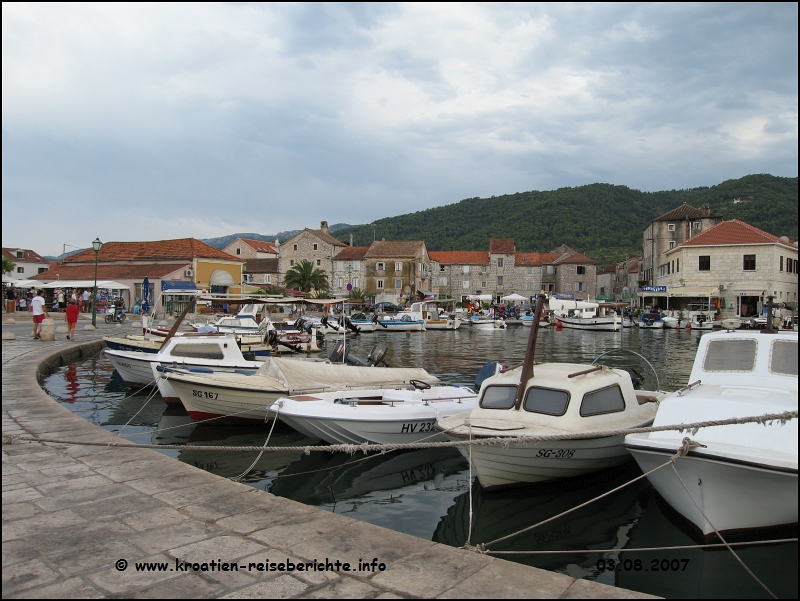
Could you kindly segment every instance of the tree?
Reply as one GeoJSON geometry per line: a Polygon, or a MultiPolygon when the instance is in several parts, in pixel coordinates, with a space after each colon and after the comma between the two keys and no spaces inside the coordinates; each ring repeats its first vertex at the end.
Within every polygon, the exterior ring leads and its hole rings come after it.
{"type": "Polygon", "coordinates": [[[3,255],[2,262],[2,268],[4,274],[10,273],[14,271],[17,265],[9,259],[3,255]]]}
{"type": "Polygon", "coordinates": [[[354,288],[348,293],[347,298],[357,300],[364,300],[366,293],[362,289],[358,288],[354,288]]]}
{"type": "Polygon", "coordinates": [[[317,290],[328,290],[329,286],[327,276],[323,270],[315,268],[311,262],[307,260],[303,260],[287,271],[285,278],[286,287],[308,292],[313,288],[317,290]]]}

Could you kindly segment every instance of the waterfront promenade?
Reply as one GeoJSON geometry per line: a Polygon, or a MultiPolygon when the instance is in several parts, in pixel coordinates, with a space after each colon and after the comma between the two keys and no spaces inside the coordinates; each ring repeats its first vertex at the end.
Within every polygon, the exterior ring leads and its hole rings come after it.
{"type": "Polygon", "coordinates": [[[461,550],[382,528],[302,504],[227,480],[150,450],[17,442],[7,445],[6,434],[15,434],[98,442],[119,441],[116,436],[88,422],[56,403],[38,386],[37,373],[100,351],[102,334],[132,331],[127,323],[121,329],[102,324],[96,332],[85,332],[80,321],[75,344],[58,335],[54,343],[31,339],[29,319],[14,326],[3,326],[3,332],[14,331],[18,339],[2,342],[3,477],[2,592],[4,598],[51,597],[276,598],[641,598],[645,595],[461,550]],[[382,571],[259,571],[259,564],[269,562],[313,565],[314,561],[358,564],[375,559],[386,568],[382,571]],[[176,561],[207,565],[208,571],[195,571],[176,561]],[[219,570],[218,562],[238,564],[238,571],[219,570]],[[151,571],[137,571],[136,563],[151,564],[151,571]]]}

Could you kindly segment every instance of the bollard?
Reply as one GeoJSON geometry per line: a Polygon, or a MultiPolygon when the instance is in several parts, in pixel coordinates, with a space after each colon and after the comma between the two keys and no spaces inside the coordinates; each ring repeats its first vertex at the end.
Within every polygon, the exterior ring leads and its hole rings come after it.
{"type": "Polygon", "coordinates": [[[55,341],[55,333],[54,320],[51,318],[47,318],[42,321],[41,340],[46,341],[55,341]]]}

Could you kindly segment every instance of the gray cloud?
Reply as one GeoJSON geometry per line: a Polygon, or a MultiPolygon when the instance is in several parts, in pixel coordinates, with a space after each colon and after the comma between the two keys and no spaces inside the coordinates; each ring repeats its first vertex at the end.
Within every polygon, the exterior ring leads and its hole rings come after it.
{"type": "Polygon", "coordinates": [[[303,4],[156,6],[147,9],[134,5],[3,5],[3,11],[3,243],[28,245],[44,253],[59,253],[63,243],[84,245],[86,240],[208,236],[243,231],[277,232],[327,221],[359,223],[472,197],[607,181],[648,190],[706,185],[754,172],[797,174],[797,4],[445,5],[303,4]],[[42,248],[19,238],[20,232],[41,232],[42,248]]]}

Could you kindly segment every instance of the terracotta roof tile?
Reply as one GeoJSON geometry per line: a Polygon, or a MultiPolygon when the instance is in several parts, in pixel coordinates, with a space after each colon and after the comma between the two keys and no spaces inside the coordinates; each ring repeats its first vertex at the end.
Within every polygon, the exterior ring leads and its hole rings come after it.
{"type": "Polygon", "coordinates": [[[485,251],[429,251],[430,258],[436,261],[441,265],[488,265],[489,261],[489,254],[485,251]]]}
{"type": "Polygon", "coordinates": [[[238,239],[249,246],[253,249],[259,252],[266,252],[278,255],[278,250],[274,243],[272,242],[256,240],[250,239],[240,238],[238,239]]]}
{"type": "Polygon", "coordinates": [[[665,221],[678,220],[690,218],[715,217],[724,217],[720,214],[709,212],[705,214],[703,209],[697,209],[685,203],[684,204],[671,211],[656,218],[654,221],[665,221]]]}
{"type": "Polygon", "coordinates": [[[498,238],[492,238],[490,241],[490,245],[489,252],[492,254],[515,254],[516,250],[514,240],[513,238],[506,238],[502,239],[498,238]]]}
{"type": "Polygon", "coordinates": [[[411,258],[416,257],[421,253],[424,248],[424,241],[374,241],[365,255],[365,258],[411,258]]]}
{"type": "Polygon", "coordinates": [[[247,259],[244,268],[244,273],[253,273],[278,274],[278,258],[265,258],[263,259],[247,259]]]}
{"type": "MultiPolygon", "coordinates": [[[[98,259],[102,262],[128,260],[191,260],[195,258],[203,258],[239,262],[245,261],[235,257],[193,238],[183,238],[185,239],[133,242],[109,242],[104,244],[99,252],[98,259]]],[[[88,249],[64,259],[64,263],[78,263],[89,262],[94,263],[95,259],[94,249],[88,249]]]]}
{"type": "Polygon", "coordinates": [[[10,248],[2,247],[2,255],[11,260],[12,262],[17,261],[32,263],[45,263],[49,262],[37,253],[31,250],[25,249],[10,248]],[[17,250],[23,251],[23,257],[19,259],[16,255],[17,250]]]}
{"type": "Polygon", "coordinates": [[[368,246],[355,246],[351,247],[346,247],[334,257],[334,260],[360,260],[364,258],[369,248],[368,246]]]}
{"type": "MultiPolygon", "coordinates": [[[[192,263],[150,263],[152,264],[120,265],[99,264],[97,270],[97,276],[99,280],[143,280],[145,276],[154,279],[160,279],[174,272],[190,268],[192,263]]],[[[34,276],[30,279],[45,280],[94,280],[94,263],[90,264],[69,265],[63,264],[34,276]]]]}
{"type": "Polygon", "coordinates": [[[685,241],[664,254],[668,254],[679,248],[689,246],[771,244],[775,243],[791,249],[798,250],[794,245],[742,221],[734,219],[728,221],[724,221],[685,241]]]}
{"type": "Polygon", "coordinates": [[[347,246],[347,244],[337,239],[328,233],[326,233],[321,230],[313,230],[309,228],[304,228],[303,230],[294,236],[293,236],[281,244],[285,245],[295,238],[303,233],[310,233],[326,243],[336,246],[347,246]]]}
{"type": "Polygon", "coordinates": [[[610,273],[616,273],[616,265],[610,265],[603,269],[598,272],[598,276],[599,274],[610,273]]]}
{"type": "Polygon", "coordinates": [[[516,253],[515,258],[515,266],[539,266],[543,265],[542,260],[542,254],[538,252],[532,252],[528,253],[516,253]]]}
{"type": "Polygon", "coordinates": [[[597,265],[596,261],[593,260],[580,253],[575,253],[560,257],[554,263],[561,264],[590,264],[597,265]]]}

